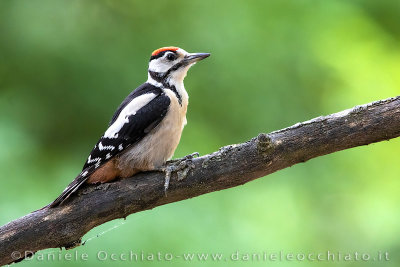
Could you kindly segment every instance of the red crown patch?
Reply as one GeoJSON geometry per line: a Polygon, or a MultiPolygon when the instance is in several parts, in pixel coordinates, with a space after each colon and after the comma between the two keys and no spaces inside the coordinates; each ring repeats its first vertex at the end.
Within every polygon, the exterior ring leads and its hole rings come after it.
{"type": "Polygon", "coordinates": [[[180,48],[176,47],[172,47],[173,46],[169,47],[163,47],[158,49],[154,51],[153,51],[151,55],[154,56],[158,55],[160,52],[167,51],[176,51],[180,48]]]}

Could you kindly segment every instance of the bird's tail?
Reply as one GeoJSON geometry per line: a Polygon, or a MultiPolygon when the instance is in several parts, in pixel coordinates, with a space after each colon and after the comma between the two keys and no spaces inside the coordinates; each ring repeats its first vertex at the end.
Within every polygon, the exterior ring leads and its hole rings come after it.
{"type": "Polygon", "coordinates": [[[47,207],[51,208],[56,207],[60,205],[67,199],[78,189],[86,182],[90,175],[94,170],[94,166],[90,166],[82,171],[64,190],[61,194],[61,195],[57,197],[54,201],[47,206],[47,207]]]}

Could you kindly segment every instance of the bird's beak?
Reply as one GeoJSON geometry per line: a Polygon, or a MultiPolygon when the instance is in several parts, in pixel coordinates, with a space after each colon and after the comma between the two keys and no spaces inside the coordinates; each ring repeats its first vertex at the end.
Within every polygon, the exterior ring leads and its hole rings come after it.
{"type": "Polygon", "coordinates": [[[210,53],[192,53],[185,56],[185,61],[189,64],[194,63],[198,61],[202,60],[210,56],[210,53]]]}

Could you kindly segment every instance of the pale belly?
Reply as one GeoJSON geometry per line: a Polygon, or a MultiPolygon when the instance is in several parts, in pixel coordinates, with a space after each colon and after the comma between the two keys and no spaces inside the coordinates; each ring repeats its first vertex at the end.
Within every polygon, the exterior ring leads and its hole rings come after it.
{"type": "Polygon", "coordinates": [[[179,143],[184,125],[186,124],[186,118],[187,102],[181,107],[178,102],[172,98],[169,110],[164,118],[159,125],[140,141],[136,144],[129,148],[119,156],[117,166],[119,170],[125,172],[131,170],[147,171],[161,166],[172,157],[179,143]]]}

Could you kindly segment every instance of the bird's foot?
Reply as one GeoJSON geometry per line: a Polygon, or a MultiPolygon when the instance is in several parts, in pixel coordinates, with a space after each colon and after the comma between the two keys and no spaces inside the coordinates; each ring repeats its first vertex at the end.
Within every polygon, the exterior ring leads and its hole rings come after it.
{"type": "Polygon", "coordinates": [[[165,173],[165,178],[164,189],[165,195],[167,191],[169,186],[171,175],[171,174],[175,172],[177,173],[178,181],[182,180],[186,178],[188,173],[192,168],[193,170],[195,166],[192,161],[194,157],[199,156],[199,155],[200,154],[197,152],[190,154],[180,159],[171,160],[166,162],[163,166],[156,170],[161,171],[165,173]]]}

